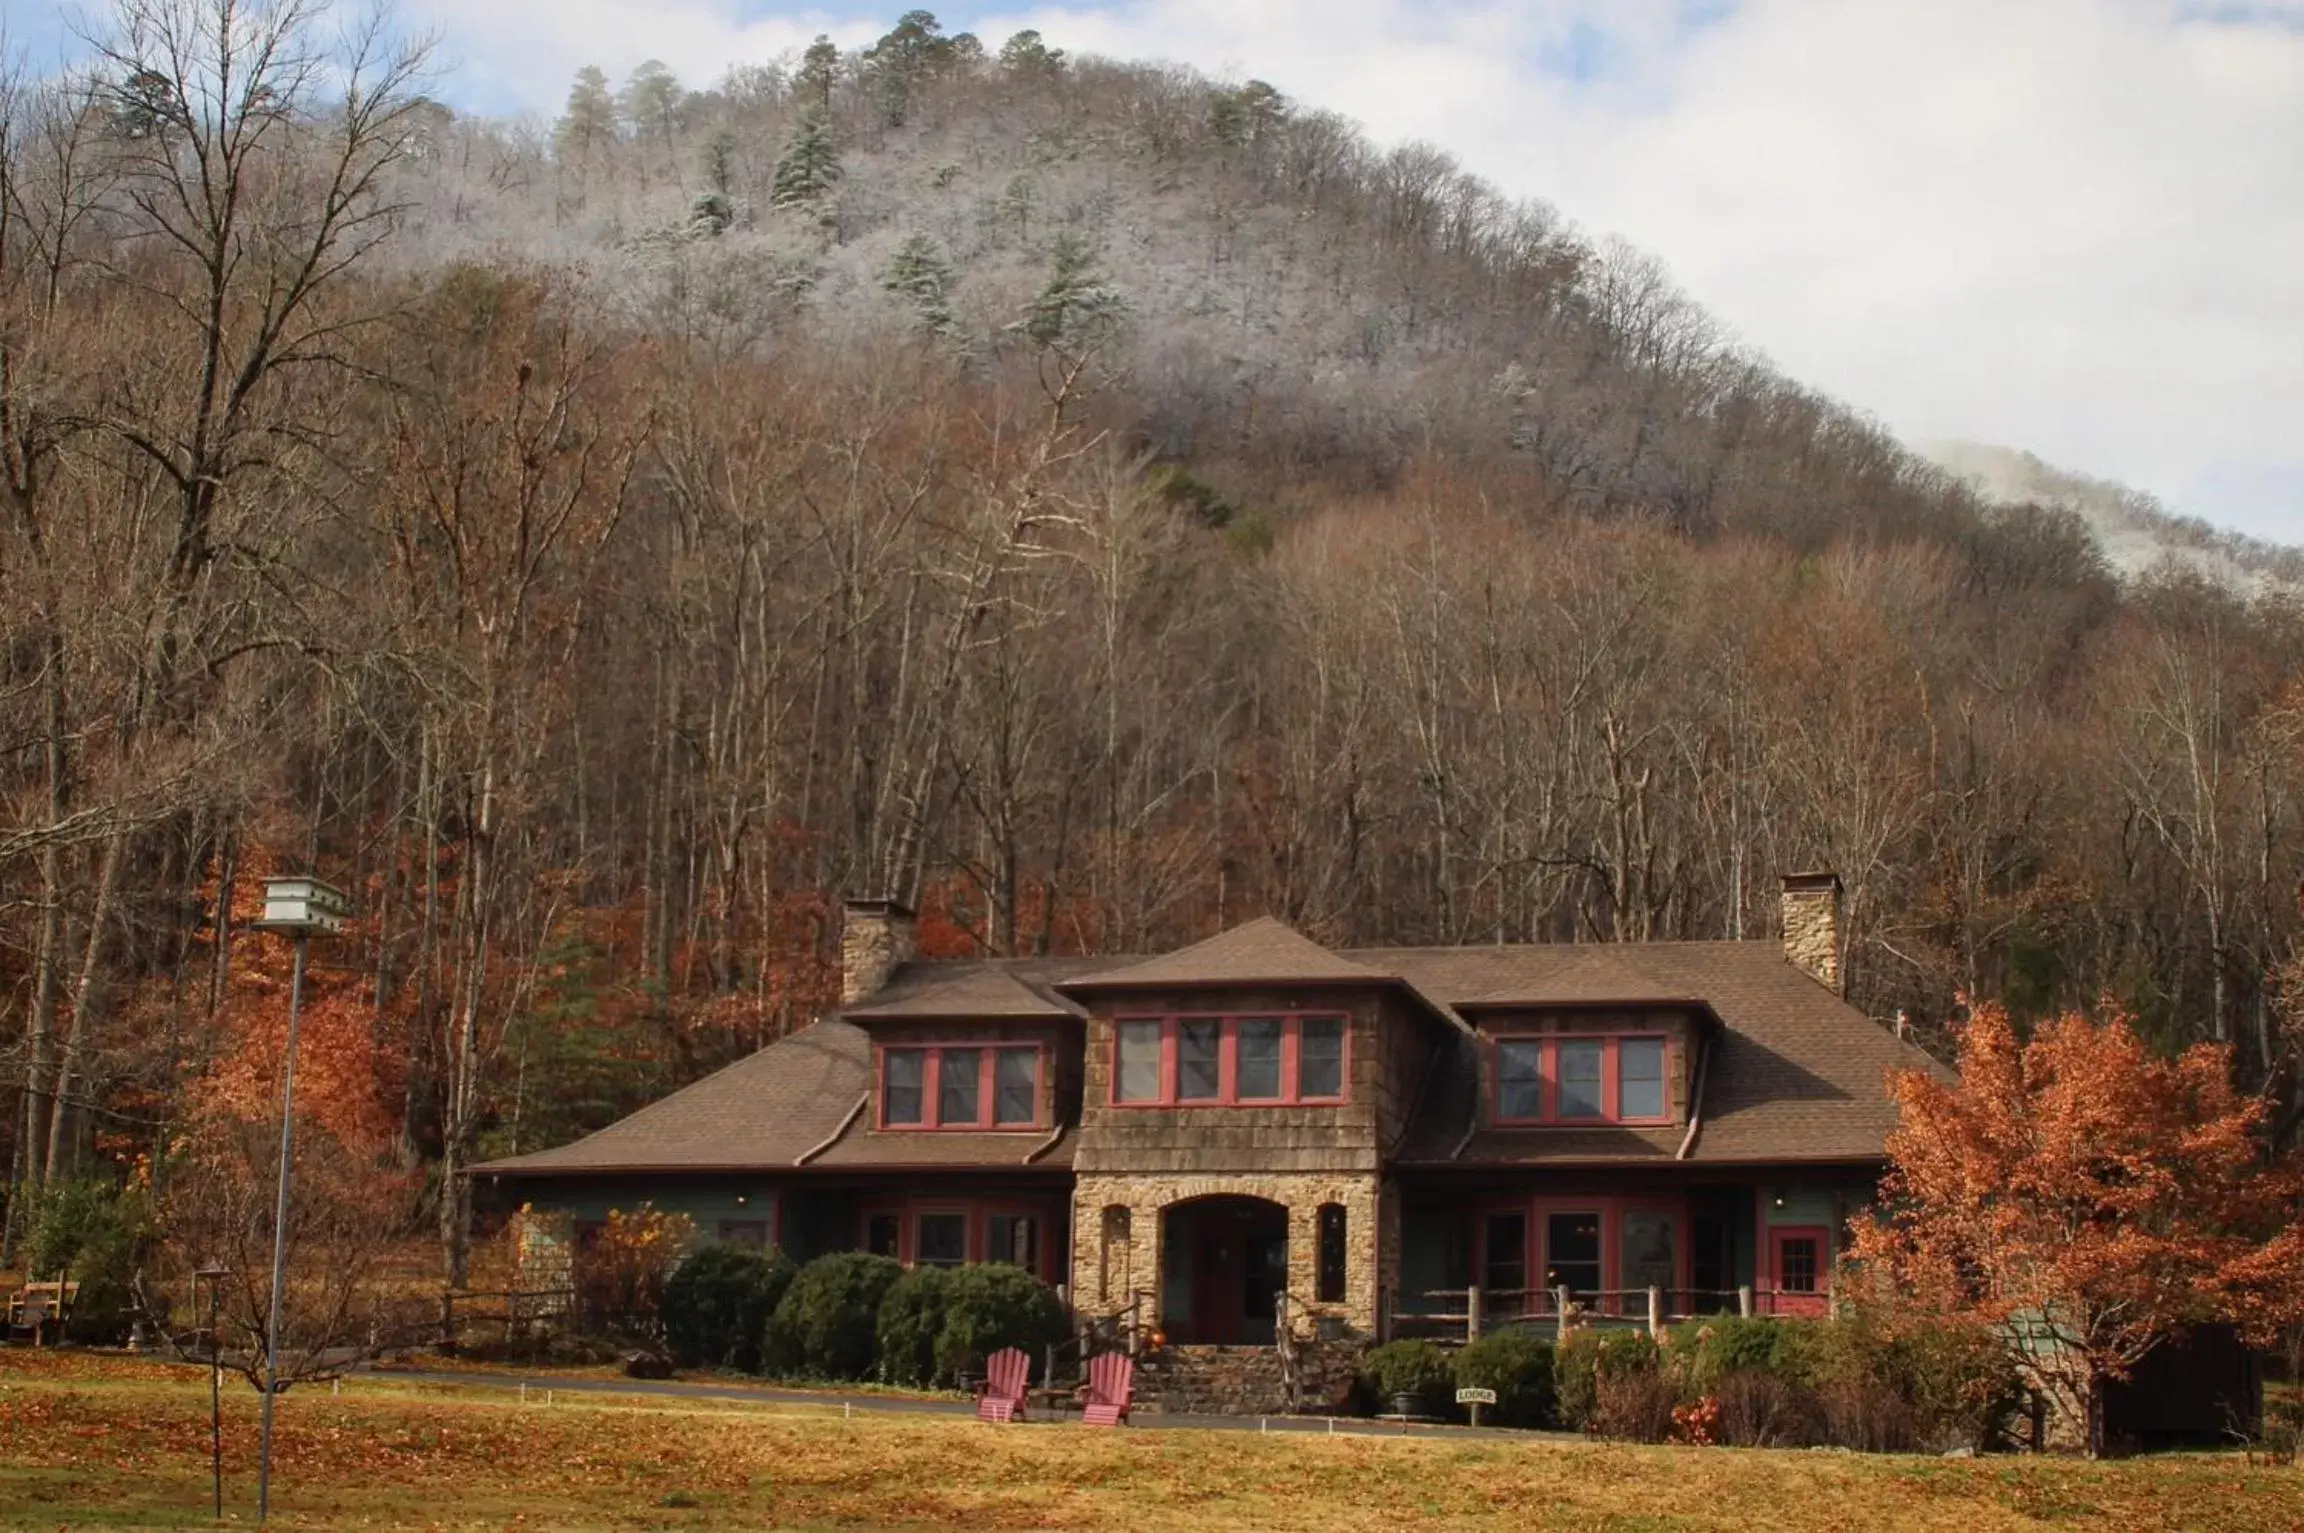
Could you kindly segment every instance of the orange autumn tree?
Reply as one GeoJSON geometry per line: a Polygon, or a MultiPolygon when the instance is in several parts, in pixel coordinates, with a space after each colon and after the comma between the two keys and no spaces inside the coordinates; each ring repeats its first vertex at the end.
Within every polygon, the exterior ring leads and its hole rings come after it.
{"type": "Polygon", "coordinates": [[[2297,1182],[2289,1167],[2268,1160],[2260,1137],[2264,1104],[2233,1089],[2227,1048],[2202,1044],[2172,1059],[2155,1057],[2117,1010],[2096,1021],[2076,1012],[2044,1023],[2028,1043],[2019,1042],[2003,1009],[1980,1004],[1961,1031],[1957,1083],[1926,1072],[1902,1072],[1892,1081],[1903,1123],[1887,1142],[1892,1164],[1882,1186],[1884,1215],[1859,1225],[1851,1255],[1889,1275],[1905,1296],[2000,1326],[2045,1388],[2082,1417],[2090,1454],[2103,1452],[2105,1389],[2185,1325],[2231,1319],[2261,1339],[2283,1322],[2281,1288],[2260,1269],[2279,1260],[2297,1182]]]}

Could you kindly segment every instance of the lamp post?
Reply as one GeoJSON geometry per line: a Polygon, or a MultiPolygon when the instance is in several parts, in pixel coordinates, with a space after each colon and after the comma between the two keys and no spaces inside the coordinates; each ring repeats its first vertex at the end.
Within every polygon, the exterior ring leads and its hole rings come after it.
{"type": "Polygon", "coordinates": [[[259,1477],[259,1523],[267,1519],[275,1400],[279,1392],[279,1347],[284,1296],[286,1244],[292,1167],[294,1068],[302,992],[311,936],[338,932],[349,909],[343,893],[309,876],[266,879],[264,917],[253,926],[294,937],[295,951],[284,1065],[283,1105],[270,1300],[266,1321],[266,1368],[262,1402],[259,1477]]]}
{"type": "Polygon", "coordinates": [[[214,1488],[214,1515],[220,1521],[222,1517],[221,1436],[220,1415],[220,1343],[219,1318],[221,1281],[229,1275],[229,1269],[219,1266],[199,1268],[194,1274],[195,1280],[208,1282],[210,1299],[208,1332],[210,1339],[211,1376],[212,1472],[214,1488]]]}

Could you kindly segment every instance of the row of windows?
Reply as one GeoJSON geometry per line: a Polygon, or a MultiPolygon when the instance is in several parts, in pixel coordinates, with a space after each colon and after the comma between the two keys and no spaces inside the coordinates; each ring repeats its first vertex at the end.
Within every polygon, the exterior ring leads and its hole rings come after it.
{"type": "Polygon", "coordinates": [[[1122,1105],[1181,1105],[1335,1103],[1345,1100],[1346,1019],[1340,1016],[1287,1015],[1129,1018],[1116,1023],[1111,1100],[1122,1105]]]}
{"type": "Polygon", "coordinates": [[[1031,1128],[1039,1122],[1040,1050],[1035,1046],[938,1046],[884,1049],[882,1057],[881,1123],[887,1127],[958,1129],[1031,1128]]]}
{"type": "MultiPolygon", "coordinates": [[[[1124,1018],[1115,1027],[1111,1100],[1117,1105],[1336,1104],[1346,1100],[1347,1020],[1341,1016],[1292,1015],[1124,1018]]],[[[1670,1121],[1669,1048],[1662,1036],[1507,1038],[1497,1042],[1495,1116],[1503,1123],[1601,1122],[1648,1123],[1670,1121]]],[[[1040,1123],[1041,1051],[1037,1046],[943,1045],[883,1049],[880,1121],[884,1127],[962,1129],[1031,1128],[1040,1123]]]]}
{"type": "Polygon", "coordinates": [[[876,1210],[865,1215],[864,1250],[915,1265],[957,1267],[974,1260],[1007,1263],[1040,1274],[1042,1259],[1042,1217],[1031,1212],[998,1209],[980,1214],[973,1208],[911,1210],[876,1210]],[[971,1224],[980,1217],[981,1242],[971,1249],[971,1224]]]}
{"type": "Polygon", "coordinates": [[[1670,1117],[1667,1071],[1668,1047],[1663,1036],[1508,1038],[1496,1043],[1496,1118],[1502,1122],[1664,1122],[1670,1117]]]}

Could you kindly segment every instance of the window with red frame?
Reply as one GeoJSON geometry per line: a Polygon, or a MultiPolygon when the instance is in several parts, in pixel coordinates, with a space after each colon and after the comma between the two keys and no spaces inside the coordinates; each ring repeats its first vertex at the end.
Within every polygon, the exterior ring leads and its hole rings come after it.
{"type": "Polygon", "coordinates": [[[1346,1018],[1340,1015],[1261,1014],[1120,1019],[1115,1026],[1111,1098],[1117,1106],[1174,1106],[1329,1104],[1345,1101],[1346,1018]]]}
{"type": "Polygon", "coordinates": [[[881,1122],[884,1127],[932,1129],[1032,1128],[1039,1122],[1040,1051],[1036,1046],[955,1045],[883,1049],[881,1056],[881,1122]]]}
{"type": "Polygon", "coordinates": [[[1564,1036],[1501,1038],[1496,1044],[1496,1118],[1507,1123],[1669,1122],[1668,1040],[1660,1035],[1606,1036],[1564,1036]]]}

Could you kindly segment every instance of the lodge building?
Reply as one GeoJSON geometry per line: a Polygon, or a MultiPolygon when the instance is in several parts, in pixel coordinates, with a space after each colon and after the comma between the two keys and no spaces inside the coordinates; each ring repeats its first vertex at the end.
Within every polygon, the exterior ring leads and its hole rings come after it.
{"type": "Polygon", "coordinates": [[[1886,1086],[1892,1070],[1941,1067],[1841,998],[1840,882],[1823,873],[1784,880],[1783,940],[1328,950],[1274,919],[1256,919],[1182,950],[1150,957],[918,961],[910,912],[889,901],[851,901],[843,915],[843,1006],[834,1014],[578,1142],[477,1167],[530,1210],[527,1261],[559,1262],[610,1209],[643,1203],[689,1215],[703,1237],[777,1244],[797,1259],[859,1247],[915,1263],[1013,1262],[1060,1286],[1083,1318],[1148,1313],[1179,1345],[1270,1347],[1280,1318],[1326,1337],[1382,1339],[1477,1286],[1492,1319],[1552,1315],[1564,1290],[1584,1310],[1645,1315],[1654,1289],[1673,1316],[1732,1309],[1801,1314],[1824,1308],[1847,1217],[1872,1197],[1896,1114],[1886,1086]]]}

